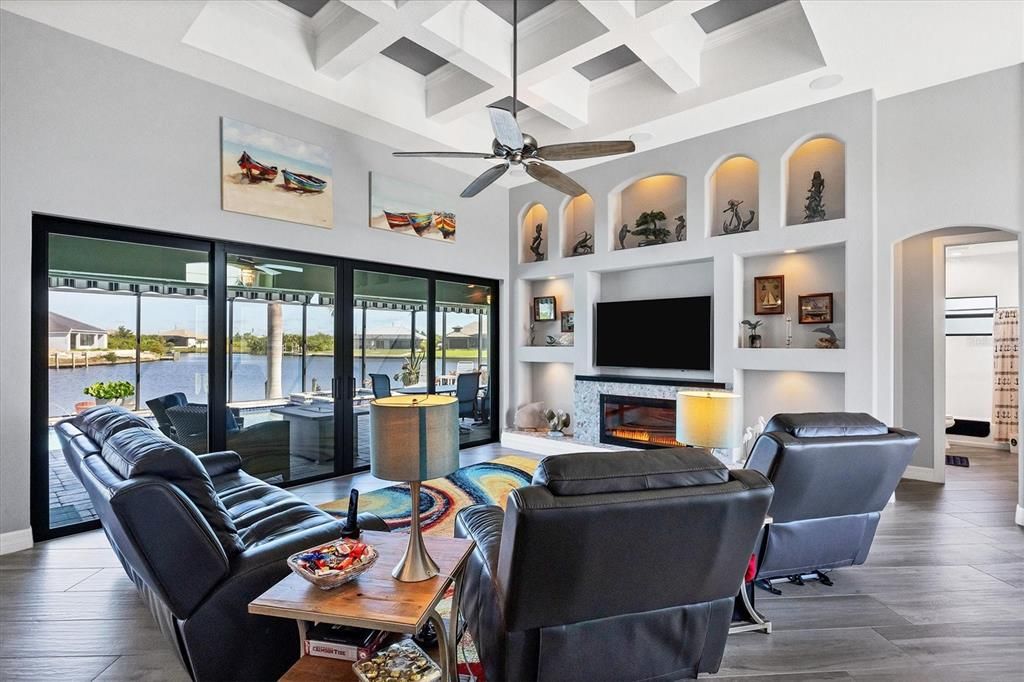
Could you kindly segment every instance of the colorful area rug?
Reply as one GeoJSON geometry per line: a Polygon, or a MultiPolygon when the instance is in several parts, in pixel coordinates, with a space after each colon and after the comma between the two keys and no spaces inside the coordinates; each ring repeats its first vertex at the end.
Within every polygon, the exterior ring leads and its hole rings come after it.
{"type": "MultiPolygon", "coordinates": [[[[477,504],[496,504],[504,508],[510,490],[529,485],[539,460],[509,455],[487,462],[467,466],[444,478],[421,483],[419,506],[421,525],[424,534],[453,537],[455,517],[461,509],[477,504]]],[[[393,531],[405,532],[411,524],[410,488],[408,484],[399,484],[360,495],[359,510],[376,514],[385,520],[393,531]]],[[[471,637],[467,630],[459,644],[458,657],[460,674],[471,674],[483,682],[483,672],[471,637]]],[[[319,505],[320,509],[342,519],[347,512],[348,498],[319,505]]],[[[443,618],[449,618],[452,594],[450,589],[445,599],[438,605],[438,611],[443,618]]]]}

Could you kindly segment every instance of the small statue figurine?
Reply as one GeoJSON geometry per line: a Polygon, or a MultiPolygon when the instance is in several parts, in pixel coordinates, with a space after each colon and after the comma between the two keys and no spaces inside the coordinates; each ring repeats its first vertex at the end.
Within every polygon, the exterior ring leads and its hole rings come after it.
{"type": "Polygon", "coordinates": [[[826,219],[826,213],[823,200],[823,194],[825,187],[825,181],[820,171],[816,170],[813,174],[804,209],[805,215],[802,222],[806,223],[811,222],[822,221],[826,219]]]}
{"type": "Polygon", "coordinates": [[[578,237],[581,237],[574,244],[571,251],[571,255],[574,256],[591,254],[594,252],[593,239],[593,235],[584,230],[578,237]]]}
{"type": "Polygon", "coordinates": [[[531,322],[528,327],[529,332],[530,344],[531,346],[535,345],[536,337],[536,326],[535,322],[531,322]]]}
{"type": "Polygon", "coordinates": [[[745,232],[749,226],[754,221],[755,215],[755,210],[749,210],[749,218],[745,221],[741,218],[739,207],[743,202],[742,200],[728,199],[728,207],[722,212],[731,214],[723,223],[723,234],[731,234],[741,232],[745,232]]]}
{"type": "Polygon", "coordinates": [[[565,435],[564,430],[570,425],[571,421],[570,416],[562,410],[553,410],[549,409],[545,411],[543,416],[548,423],[549,428],[548,435],[551,437],[562,437],[565,435]]]}
{"type": "Polygon", "coordinates": [[[345,538],[356,538],[360,536],[361,532],[358,522],[358,503],[359,493],[357,489],[352,489],[350,495],[349,504],[347,513],[345,523],[341,530],[341,536],[345,538]]]}
{"type": "Polygon", "coordinates": [[[812,332],[825,335],[818,339],[816,344],[818,348],[827,349],[837,349],[841,346],[839,340],[833,329],[832,329],[830,325],[823,327],[814,329],[812,332]]]}
{"type": "Polygon", "coordinates": [[[627,224],[623,224],[618,233],[618,240],[620,245],[620,249],[625,249],[625,240],[628,235],[629,237],[630,231],[627,224]]]}
{"type": "Polygon", "coordinates": [[[685,215],[676,216],[677,223],[675,229],[675,239],[677,242],[684,241],[686,236],[686,219],[685,215]]]}
{"type": "Polygon", "coordinates": [[[534,254],[535,262],[540,262],[545,259],[545,255],[541,249],[543,239],[542,235],[543,225],[538,223],[535,227],[535,234],[531,242],[530,251],[534,254]]]}

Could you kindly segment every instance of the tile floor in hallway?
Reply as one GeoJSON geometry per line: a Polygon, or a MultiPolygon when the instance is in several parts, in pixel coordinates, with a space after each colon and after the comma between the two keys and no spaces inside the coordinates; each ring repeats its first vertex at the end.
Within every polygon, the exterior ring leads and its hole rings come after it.
{"type": "MultiPolygon", "coordinates": [[[[886,508],[867,564],[833,572],[834,587],[811,582],[802,587],[783,585],[780,598],[758,592],[758,606],[774,622],[773,634],[747,633],[730,636],[720,673],[707,679],[791,681],[831,680],[926,681],[1020,680],[1024,675],[1024,530],[1012,523],[1017,496],[1017,460],[1008,454],[986,450],[957,450],[970,457],[971,468],[947,467],[946,486],[908,481],[899,485],[896,504],[886,508]]],[[[187,678],[98,530],[41,544],[31,550],[0,557],[0,680],[59,678],[63,680],[183,680],[187,678]]],[[[292,489],[315,505],[345,496],[353,485],[364,491],[388,484],[363,474],[292,489]]],[[[511,453],[498,445],[490,445],[463,451],[463,465],[511,453]]]]}

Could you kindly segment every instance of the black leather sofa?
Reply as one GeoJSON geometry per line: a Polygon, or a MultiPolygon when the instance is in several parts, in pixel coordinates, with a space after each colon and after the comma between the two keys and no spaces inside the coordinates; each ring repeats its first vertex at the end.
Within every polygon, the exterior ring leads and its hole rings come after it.
{"type": "MultiPolygon", "coordinates": [[[[340,536],[340,522],[289,493],[241,471],[241,458],[233,451],[198,456],[149,426],[146,421],[122,408],[101,405],[55,425],[68,465],[87,489],[111,546],[191,677],[199,681],[276,680],[298,658],[298,636],[294,621],[247,614],[247,604],[289,572],[284,560],[290,554],[340,536]]],[[[364,527],[385,531],[387,527],[378,517],[363,514],[359,518],[364,527]]]]}
{"type": "Polygon", "coordinates": [[[692,449],[567,454],[542,460],[530,486],[511,491],[505,512],[498,506],[478,505],[458,513],[455,535],[477,541],[466,571],[462,609],[482,661],[488,682],[669,680],[694,679],[701,672],[718,671],[737,594],[772,496],[772,485],[758,471],[730,471],[705,451],[692,449]]]}
{"type": "Polygon", "coordinates": [[[784,577],[800,582],[802,576],[841,567],[862,564],[866,560],[882,511],[892,495],[920,440],[916,434],[887,426],[867,414],[851,413],[775,414],[755,443],[745,466],[765,475],[776,488],[769,514],[773,519],[761,550],[757,579],[761,582],[784,577]]]}

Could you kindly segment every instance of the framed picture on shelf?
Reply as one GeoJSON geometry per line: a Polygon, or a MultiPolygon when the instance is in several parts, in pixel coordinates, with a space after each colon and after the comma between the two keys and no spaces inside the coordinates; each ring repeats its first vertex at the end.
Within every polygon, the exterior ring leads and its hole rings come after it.
{"type": "Polygon", "coordinates": [[[533,298],[533,320],[538,322],[541,321],[553,321],[557,319],[556,298],[553,296],[543,296],[533,298]]]}
{"type": "Polygon", "coordinates": [[[563,311],[561,314],[561,332],[566,333],[574,333],[574,311],[563,311]]]}
{"type": "Polygon", "coordinates": [[[798,296],[799,318],[799,324],[830,324],[834,322],[833,315],[833,292],[802,295],[798,296]]]}
{"type": "Polygon", "coordinates": [[[785,298],[784,275],[754,277],[754,315],[762,315],[785,314],[785,298]]]}

